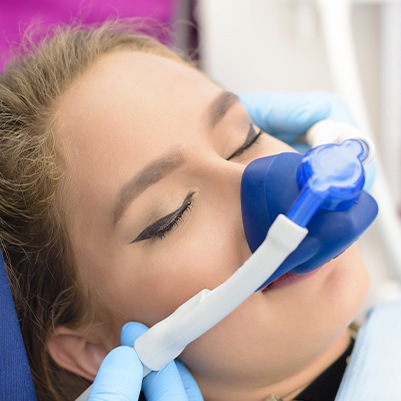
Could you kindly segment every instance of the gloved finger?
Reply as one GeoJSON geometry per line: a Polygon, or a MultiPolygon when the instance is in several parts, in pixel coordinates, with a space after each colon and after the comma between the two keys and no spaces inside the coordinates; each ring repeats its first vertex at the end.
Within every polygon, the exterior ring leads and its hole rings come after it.
{"type": "Polygon", "coordinates": [[[304,134],[312,125],[321,120],[327,118],[340,122],[344,122],[357,125],[344,99],[334,92],[315,91],[311,92],[288,93],[286,92],[260,92],[244,94],[239,97],[254,123],[267,132],[289,143],[296,139],[300,135],[304,134]]]}
{"type": "Polygon", "coordinates": [[[120,341],[121,345],[123,345],[133,347],[136,339],[148,330],[148,327],[141,323],[135,322],[127,322],[123,327],[120,334],[120,341]]]}
{"type": "Polygon", "coordinates": [[[173,360],[160,371],[150,373],[144,378],[142,387],[147,401],[188,401],[188,397],[179,372],[173,360]]]}
{"type": "Polygon", "coordinates": [[[177,360],[175,362],[185,388],[188,397],[188,401],[203,401],[203,398],[199,388],[193,376],[181,361],[177,360]]]}
{"type": "Polygon", "coordinates": [[[288,143],[292,142],[299,136],[304,134],[310,126],[321,120],[329,117],[331,106],[329,102],[313,92],[300,93],[270,92],[242,94],[239,99],[249,114],[253,122],[268,133],[288,143]]]}
{"type": "Polygon", "coordinates": [[[376,177],[376,164],[373,162],[369,163],[369,164],[364,166],[365,172],[365,180],[364,189],[369,192],[371,191],[376,177]]]}
{"type": "MultiPolygon", "coordinates": [[[[186,370],[185,383],[185,387],[179,371],[174,362],[171,362],[158,372],[152,372],[144,378],[142,387],[147,401],[201,401],[203,400],[198,387],[194,379],[190,379],[190,373],[186,370]],[[199,398],[193,398],[195,394],[199,398]]],[[[134,322],[130,322],[125,324],[121,332],[121,343],[127,345],[133,346],[136,339],[147,330],[146,326],[142,324],[134,322]]]]}
{"type": "Polygon", "coordinates": [[[89,396],[88,401],[137,401],[140,393],[143,374],[143,366],[134,349],[130,347],[121,346],[111,351],[105,358],[100,367],[94,382],[89,396]]]}

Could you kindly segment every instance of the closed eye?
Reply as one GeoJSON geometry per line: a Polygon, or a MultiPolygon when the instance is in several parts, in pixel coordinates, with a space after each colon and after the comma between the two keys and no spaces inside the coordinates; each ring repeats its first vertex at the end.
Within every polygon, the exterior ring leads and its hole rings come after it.
{"type": "MultiPolygon", "coordinates": [[[[177,210],[161,218],[143,230],[131,243],[134,243],[151,239],[163,239],[176,225],[177,227],[184,215],[190,209],[192,205],[193,192],[188,194],[183,203],[177,210]]],[[[249,130],[245,142],[234,152],[226,159],[229,160],[239,156],[255,144],[263,133],[261,129],[257,134],[252,123],[250,125],[249,130]]]]}
{"type": "Polygon", "coordinates": [[[226,159],[230,160],[241,155],[241,154],[249,148],[253,146],[258,140],[263,132],[261,129],[257,134],[254,128],[253,124],[250,124],[250,126],[247,137],[244,143],[234,152],[226,159]]]}
{"type": "Polygon", "coordinates": [[[137,238],[130,242],[133,243],[138,242],[150,239],[162,239],[176,226],[177,226],[182,219],[185,213],[191,208],[192,204],[192,199],[194,192],[187,195],[182,205],[175,211],[165,216],[158,220],[154,223],[149,226],[140,233],[137,238]]]}

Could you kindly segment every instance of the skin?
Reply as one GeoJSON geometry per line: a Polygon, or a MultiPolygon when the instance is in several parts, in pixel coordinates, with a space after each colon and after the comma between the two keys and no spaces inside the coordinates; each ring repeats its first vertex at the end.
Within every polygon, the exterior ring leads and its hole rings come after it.
{"type": "MultiPolygon", "coordinates": [[[[66,173],[61,204],[65,215],[81,279],[94,295],[100,323],[81,329],[56,328],[49,352],[60,365],[91,379],[94,373],[72,350],[68,355],[65,340],[77,336],[93,346],[93,365],[96,369],[106,352],[117,345],[121,326],[128,321],[139,321],[151,326],[173,312],[177,307],[203,288],[213,289],[229,277],[251,254],[243,231],[240,207],[240,182],[245,166],[255,158],[291,150],[287,145],[266,134],[255,144],[237,157],[226,160],[246,139],[250,125],[249,117],[238,102],[233,103],[212,129],[206,112],[223,90],[193,68],[156,55],[126,51],[120,51],[103,57],[75,82],[58,103],[57,122],[60,147],[65,161],[66,173]],[[127,182],[148,164],[163,155],[180,153],[176,169],[138,195],[128,206],[117,223],[113,223],[118,194],[127,182]],[[191,206],[176,226],[164,237],[131,243],[149,225],[180,207],[189,193],[193,193],[191,206]]],[[[368,287],[367,272],[357,250],[352,247],[336,259],[299,281],[252,296],[223,321],[189,346],[180,357],[195,377],[206,400],[258,401],[275,392],[286,401],[292,399],[343,352],[349,343],[347,327],[363,303],[368,287]]]]}

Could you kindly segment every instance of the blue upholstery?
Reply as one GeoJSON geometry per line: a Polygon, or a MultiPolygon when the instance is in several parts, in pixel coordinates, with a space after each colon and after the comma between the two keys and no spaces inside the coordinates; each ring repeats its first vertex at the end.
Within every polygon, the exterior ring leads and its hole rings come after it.
{"type": "Polygon", "coordinates": [[[3,260],[0,253],[0,401],[36,401],[36,397],[27,359],[26,353],[20,330],[18,321],[5,269],[3,260]]]}

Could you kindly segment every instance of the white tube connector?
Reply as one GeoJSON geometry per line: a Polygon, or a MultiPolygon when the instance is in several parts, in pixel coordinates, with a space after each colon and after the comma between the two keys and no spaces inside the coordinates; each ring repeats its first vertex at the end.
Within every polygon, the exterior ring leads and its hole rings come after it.
{"type": "Polygon", "coordinates": [[[373,141],[365,135],[364,135],[360,129],[350,124],[337,122],[329,119],[325,119],[318,122],[309,129],[306,134],[306,139],[311,148],[325,144],[334,143],[339,144],[348,139],[356,139],[364,142],[369,150],[367,158],[363,160],[363,164],[365,165],[369,163],[374,159],[375,153],[375,147],[373,141]]]}

